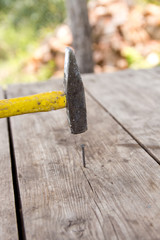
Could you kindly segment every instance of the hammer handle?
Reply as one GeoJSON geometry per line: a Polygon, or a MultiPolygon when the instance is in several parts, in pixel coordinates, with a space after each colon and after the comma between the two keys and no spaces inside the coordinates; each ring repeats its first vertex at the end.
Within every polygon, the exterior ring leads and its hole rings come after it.
{"type": "Polygon", "coordinates": [[[66,95],[61,91],[55,91],[57,92],[52,92],[42,93],[30,96],[8,99],[0,100],[0,118],[10,117],[12,116],[25,114],[29,113],[42,112],[60,109],[66,107],[66,95]]]}

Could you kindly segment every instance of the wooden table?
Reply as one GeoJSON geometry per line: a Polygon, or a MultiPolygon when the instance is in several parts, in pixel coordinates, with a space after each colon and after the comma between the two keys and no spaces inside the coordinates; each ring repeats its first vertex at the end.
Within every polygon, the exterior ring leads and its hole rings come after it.
{"type": "MultiPolygon", "coordinates": [[[[76,136],[70,134],[65,109],[46,113],[31,114],[0,120],[0,193],[0,240],[17,240],[19,235],[20,239],[35,240],[74,240],[78,239],[97,240],[126,240],[133,239],[160,240],[160,112],[160,68],[150,69],[137,71],[129,70],[112,74],[88,75],[83,76],[86,92],[88,116],[88,131],[83,134],[76,136]],[[86,169],[82,165],[82,159],[81,144],[85,144],[86,162],[86,169]],[[13,177],[14,189],[12,182],[13,177]]],[[[9,87],[6,92],[8,98],[33,94],[50,90],[63,90],[62,79],[53,79],[43,83],[24,85],[17,85],[9,87]]],[[[0,91],[0,96],[4,98],[4,92],[0,91]]]]}

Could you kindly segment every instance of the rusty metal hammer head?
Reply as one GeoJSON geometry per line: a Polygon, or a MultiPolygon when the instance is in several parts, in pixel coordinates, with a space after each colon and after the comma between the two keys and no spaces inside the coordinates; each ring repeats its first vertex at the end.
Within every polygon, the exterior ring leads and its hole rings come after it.
{"type": "Polygon", "coordinates": [[[81,77],[76,61],[75,55],[72,49],[68,47],[67,47],[65,51],[65,55],[64,74],[64,83],[65,91],[67,102],[67,113],[70,126],[71,130],[71,133],[76,134],[82,133],[86,131],[87,129],[87,121],[86,106],[84,89],[81,77]]]}

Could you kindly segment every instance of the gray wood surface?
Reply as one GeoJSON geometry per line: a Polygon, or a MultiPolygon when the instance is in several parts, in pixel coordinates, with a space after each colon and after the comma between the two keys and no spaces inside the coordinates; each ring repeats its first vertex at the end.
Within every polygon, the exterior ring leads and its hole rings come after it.
{"type": "MultiPolygon", "coordinates": [[[[9,147],[9,143],[7,127],[7,120],[5,119],[0,119],[0,239],[3,240],[14,240],[18,239],[17,230],[16,219],[15,208],[14,199],[13,188],[11,170],[11,163],[9,147]]],[[[3,99],[4,97],[1,87],[0,89],[0,99],[3,99]]]]}
{"type": "Polygon", "coordinates": [[[140,142],[147,151],[154,157],[156,161],[160,162],[160,97],[160,68],[156,68],[148,70],[137,70],[139,71],[128,70],[111,74],[104,74],[90,75],[86,76],[85,80],[85,84],[87,89],[94,98],[119,121],[135,138],[139,142],[140,142]]]}
{"type": "MultiPolygon", "coordinates": [[[[34,239],[40,240],[43,239],[51,240],[76,239],[120,239],[124,240],[133,239],[158,240],[160,235],[160,169],[158,164],[115,122],[111,116],[90,97],[87,94],[87,99],[89,130],[85,133],[78,136],[71,136],[69,131],[65,109],[52,112],[13,117],[11,120],[11,124],[14,142],[17,167],[20,190],[22,202],[22,208],[27,240],[34,239]],[[87,168],[82,167],[81,151],[80,146],[83,142],[85,146],[87,168]]],[[[54,80],[43,84],[27,85],[11,87],[8,91],[8,95],[11,97],[21,96],[54,89],[57,90],[57,86],[61,84],[62,80],[58,81],[54,80]]]]}

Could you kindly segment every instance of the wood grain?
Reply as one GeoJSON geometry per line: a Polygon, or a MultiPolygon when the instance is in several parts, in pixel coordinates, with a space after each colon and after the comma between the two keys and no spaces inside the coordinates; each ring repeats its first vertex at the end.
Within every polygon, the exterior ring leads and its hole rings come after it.
{"type": "MultiPolygon", "coordinates": [[[[7,125],[7,120],[5,119],[1,119],[0,122],[0,194],[0,239],[3,240],[14,240],[18,239],[16,220],[14,197],[12,180],[11,167],[11,163],[9,147],[9,143],[7,125]]],[[[0,99],[3,99],[4,95],[2,90],[0,87],[0,99]]]]}
{"type": "Polygon", "coordinates": [[[156,161],[160,162],[160,109],[159,105],[160,93],[160,68],[155,68],[148,70],[137,70],[139,71],[128,70],[111,74],[89,75],[85,77],[85,84],[87,89],[94,98],[119,121],[151,154],[156,160],[156,161]]]}
{"type": "MultiPolygon", "coordinates": [[[[71,136],[69,130],[65,110],[60,110],[52,112],[13,117],[11,120],[11,124],[14,142],[18,175],[26,234],[28,240],[33,239],[39,240],[44,239],[50,240],[53,239],[60,240],[67,239],[120,239],[124,240],[133,239],[158,240],[160,235],[160,170],[159,166],[99,105],[87,95],[89,130],[84,134],[77,136],[71,136]],[[83,142],[85,146],[87,168],[82,167],[81,151],[80,146],[83,142]]],[[[61,82],[54,80],[41,84],[16,86],[9,89],[8,93],[9,97],[23,96],[53,89],[57,90],[55,86],[61,82]]]]}

